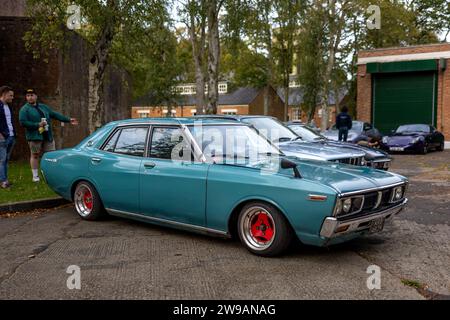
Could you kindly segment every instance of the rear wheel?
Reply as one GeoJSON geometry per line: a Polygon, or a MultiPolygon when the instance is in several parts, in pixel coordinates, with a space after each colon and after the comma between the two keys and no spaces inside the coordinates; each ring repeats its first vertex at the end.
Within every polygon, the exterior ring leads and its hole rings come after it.
{"type": "Polygon", "coordinates": [[[444,151],[444,142],[441,142],[439,146],[437,148],[438,151],[444,151]]]}
{"type": "Polygon", "coordinates": [[[244,206],[241,211],[238,220],[238,232],[240,240],[249,251],[255,254],[263,256],[272,256],[279,255],[287,249],[293,238],[293,232],[288,222],[278,209],[271,205],[261,202],[253,202],[244,206]]]}
{"type": "Polygon", "coordinates": [[[94,186],[90,183],[86,181],[82,181],[77,184],[73,197],[76,210],[80,217],[86,220],[97,220],[107,215],[104,209],[100,198],[94,186]]]}

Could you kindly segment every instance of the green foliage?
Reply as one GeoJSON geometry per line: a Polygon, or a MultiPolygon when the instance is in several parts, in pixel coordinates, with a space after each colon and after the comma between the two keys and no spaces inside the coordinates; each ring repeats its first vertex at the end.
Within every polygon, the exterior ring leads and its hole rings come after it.
{"type": "Polygon", "coordinates": [[[229,79],[232,85],[239,87],[244,86],[255,87],[260,88],[265,86],[268,82],[267,75],[267,59],[264,55],[251,50],[244,42],[240,41],[235,43],[231,49],[227,45],[222,46],[221,58],[220,62],[221,68],[221,78],[225,79],[229,79]]]}

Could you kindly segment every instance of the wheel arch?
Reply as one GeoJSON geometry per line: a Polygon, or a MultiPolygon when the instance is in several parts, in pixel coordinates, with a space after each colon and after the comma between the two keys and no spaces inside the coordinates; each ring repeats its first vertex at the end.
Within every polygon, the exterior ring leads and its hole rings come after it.
{"type": "Polygon", "coordinates": [[[292,223],[289,217],[286,213],[277,202],[267,198],[261,197],[247,197],[249,198],[242,199],[235,205],[230,214],[228,218],[227,226],[228,232],[232,238],[237,238],[237,222],[239,214],[244,206],[249,203],[254,202],[260,202],[268,204],[273,206],[280,211],[280,213],[284,216],[295,235],[295,231],[292,224],[292,223]]]}
{"type": "Polygon", "coordinates": [[[73,181],[71,185],[70,192],[71,201],[74,201],[74,195],[75,189],[78,183],[84,181],[88,182],[94,186],[97,192],[100,196],[100,201],[102,197],[96,184],[90,179],[86,177],[79,177],[73,181]]]}

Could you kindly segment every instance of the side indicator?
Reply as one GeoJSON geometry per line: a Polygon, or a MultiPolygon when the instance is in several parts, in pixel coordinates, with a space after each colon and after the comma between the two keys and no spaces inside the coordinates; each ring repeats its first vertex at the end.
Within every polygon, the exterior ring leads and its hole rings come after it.
{"type": "Polygon", "coordinates": [[[309,200],[314,201],[325,201],[327,200],[327,196],[322,195],[318,195],[310,194],[308,197],[309,200]]]}

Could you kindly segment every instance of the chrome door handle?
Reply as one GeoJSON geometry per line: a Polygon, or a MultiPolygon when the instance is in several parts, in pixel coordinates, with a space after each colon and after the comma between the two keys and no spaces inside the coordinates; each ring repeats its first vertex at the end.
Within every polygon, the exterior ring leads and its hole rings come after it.
{"type": "Polygon", "coordinates": [[[146,162],[145,164],[144,162],[144,167],[147,169],[151,169],[155,167],[157,165],[153,162],[146,162]]]}
{"type": "Polygon", "coordinates": [[[102,159],[100,158],[94,157],[90,159],[92,160],[91,161],[93,164],[100,163],[102,159]]]}

